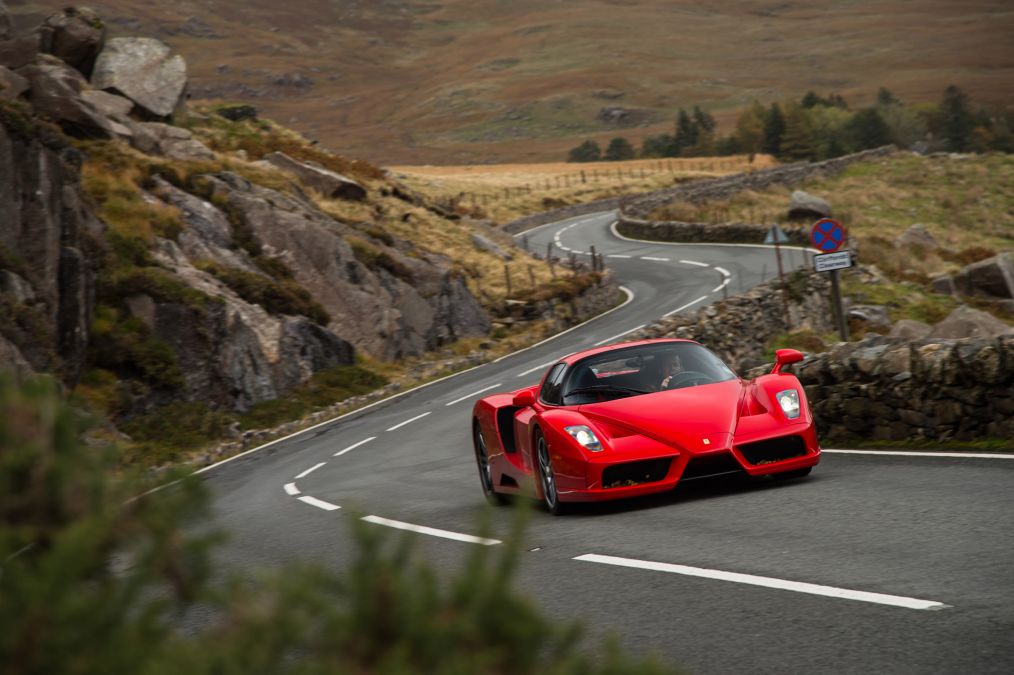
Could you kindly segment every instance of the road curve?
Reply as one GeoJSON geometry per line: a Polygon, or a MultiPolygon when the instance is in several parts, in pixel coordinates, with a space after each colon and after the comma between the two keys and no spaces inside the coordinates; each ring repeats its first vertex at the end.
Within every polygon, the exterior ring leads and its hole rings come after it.
{"type": "MultiPolygon", "coordinates": [[[[683,487],[671,495],[587,507],[564,519],[538,511],[532,520],[518,583],[553,616],[585,619],[593,636],[615,631],[628,649],[655,652],[700,673],[760,673],[781,672],[1006,673],[1014,670],[1014,526],[1014,461],[987,458],[828,454],[808,480],[747,486],[717,481],[683,487]]],[[[756,284],[776,271],[773,251],[765,247],[661,244],[624,240],[611,231],[614,214],[602,213],[552,224],[526,233],[531,250],[584,254],[594,245],[630,292],[624,306],[544,343],[325,424],[204,471],[218,522],[231,536],[221,562],[240,569],[308,558],[340,567],[349,559],[347,519],[361,517],[376,525],[420,532],[425,554],[440,568],[455,569],[471,546],[497,546],[511,519],[510,508],[495,511],[492,534],[481,538],[474,530],[484,506],[469,440],[469,413],[474,399],[490,391],[514,389],[537,381],[545,367],[560,356],[595,343],[613,341],[663,315],[699,307],[756,284]]],[[[798,251],[785,257],[790,268],[806,261],[798,251]]]]}

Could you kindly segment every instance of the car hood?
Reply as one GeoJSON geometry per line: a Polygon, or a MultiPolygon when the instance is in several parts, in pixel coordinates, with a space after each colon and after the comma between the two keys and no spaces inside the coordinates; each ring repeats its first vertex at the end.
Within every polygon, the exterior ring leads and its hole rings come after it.
{"type": "Polygon", "coordinates": [[[578,411],[589,419],[603,424],[606,428],[621,427],[629,431],[647,436],[666,444],[693,451],[716,450],[730,446],[737,421],[737,412],[744,385],[740,379],[619,399],[612,401],[581,405],[578,411]]]}

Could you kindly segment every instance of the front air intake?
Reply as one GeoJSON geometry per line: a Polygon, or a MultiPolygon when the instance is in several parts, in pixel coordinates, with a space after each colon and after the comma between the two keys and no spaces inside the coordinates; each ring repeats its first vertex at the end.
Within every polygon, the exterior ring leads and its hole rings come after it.
{"type": "Polygon", "coordinates": [[[729,452],[702,456],[691,459],[687,465],[681,477],[681,481],[691,480],[742,472],[742,467],[729,452]]]}
{"type": "Polygon", "coordinates": [[[739,450],[751,465],[763,465],[806,455],[807,451],[804,439],[797,435],[790,435],[758,442],[745,444],[737,446],[739,450]]]}
{"type": "Polygon", "coordinates": [[[645,460],[612,465],[605,468],[602,474],[602,484],[604,488],[624,487],[659,481],[663,480],[668,472],[671,462],[671,458],[663,458],[661,459],[645,460]]]}

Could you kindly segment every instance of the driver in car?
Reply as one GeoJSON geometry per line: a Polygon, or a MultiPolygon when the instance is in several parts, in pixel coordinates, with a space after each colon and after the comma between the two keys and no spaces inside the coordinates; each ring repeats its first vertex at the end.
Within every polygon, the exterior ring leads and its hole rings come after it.
{"type": "Polygon", "coordinates": [[[658,391],[662,391],[667,389],[673,377],[683,371],[681,359],[678,355],[671,353],[663,353],[660,357],[660,382],[658,386],[658,391]]]}

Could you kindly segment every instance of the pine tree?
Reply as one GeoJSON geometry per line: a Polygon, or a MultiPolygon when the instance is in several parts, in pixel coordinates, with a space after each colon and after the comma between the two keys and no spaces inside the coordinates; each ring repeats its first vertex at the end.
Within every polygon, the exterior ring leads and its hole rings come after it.
{"type": "Polygon", "coordinates": [[[698,141],[698,130],[691,118],[684,109],[681,108],[678,113],[674,143],[676,150],[677,156],[684,155],[686,149],[695,146],[698,141]]]}
{"type": "Polygon", "coordinates": [[[891,133],[890,129],[876,108],[867,108],[856,113],[848,124],[847,131],[855,150],[864,150],[883,146],[891,143],[891,133]]]}
{"type": "Polygon", "coordinates": [[[812,125],[805,111],[801,106],[793,104],[787,107],[784,119],[785,129],[781,141],[779,156],[790,161],[815,159],[817,155],[816,146],[812,125]]]}
{"type": "Polygon", "coordinates": [[[766,114],[764,126],[764,135],[763,152],[778,156],[781,151],[782,138],[785,132],[785,119],[780,106],[776,103],[772,103],[766,114]]]}
{"type": "Polygon", "coordinates": [[[592,162],[600,160],[602,154],[600,146],[593,140],[587,140],[569,151],[568,158],[568,162],[592,162]]]}
{"type": "Polygon", "coordinates": [[[669,134],[660,134],[662,135],[650,136],[644,138],[639,156],[648,158],[653,157],[672,157],[677,156],[674,137],[669,134]]]}
{"type": "Polygon", "coordinates": [[[901,104],[901,101],[890,91],[884,87],[880,87],[878,91],[876,101],[878,106],[888,106],[901,104]]]}
{"type": "Polygon", "coordinates": [[[623,161],[635,158],[635,151],[633,147],[627,139],[620,137],[616,137],[611,140],[605,152],[603,159],[607,161],[623,161]]]}
{"type": "Polygon", "coordinates": [[[765,121],[765,111],[759,102],[754,101],[752,105],[741,113],[737,119],[736,132],[739,147],[749,155],[749,161],[752,163],[756,154],[762,150],[765,139],[764,131],[765,121]]]}
{"type": "Polygon", "coordinates": [[[974,120],[969,107],[969,97],[955,85],[951,85],[946,88],[940,107],[941,128],[949,150],[953,152],[965,152],[969,147],[974,127],[974,120]]]}

